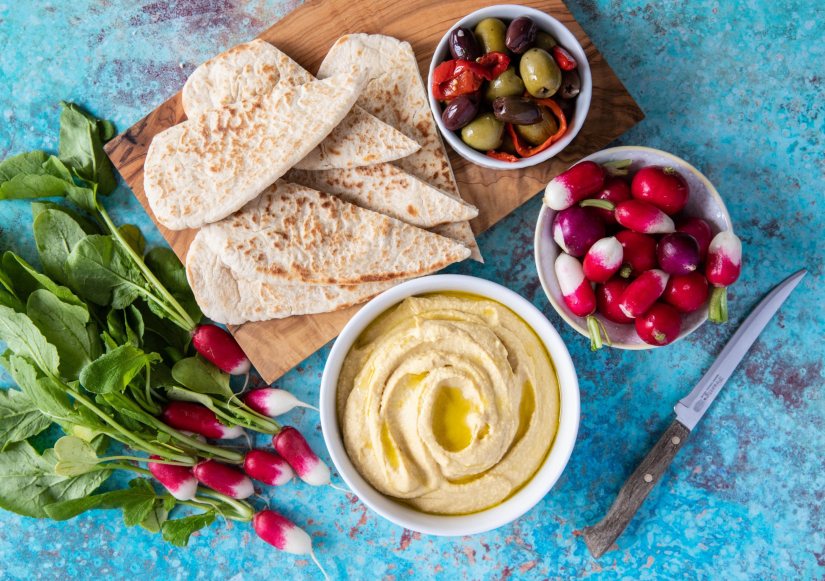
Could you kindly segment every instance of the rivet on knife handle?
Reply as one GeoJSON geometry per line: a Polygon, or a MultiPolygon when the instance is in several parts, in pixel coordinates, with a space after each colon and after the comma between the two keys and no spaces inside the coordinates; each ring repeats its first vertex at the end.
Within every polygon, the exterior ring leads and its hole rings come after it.
{"type": "Polygon", "coordinates": [[[683,445],[690,431],[677,420],[674,420],[655,445],[624,484],[606,516],[599,523],[584,529],[584,539],[593,556],[598,558],[608,550],[625,529],[647,496],[657,483],[683,445]]]}

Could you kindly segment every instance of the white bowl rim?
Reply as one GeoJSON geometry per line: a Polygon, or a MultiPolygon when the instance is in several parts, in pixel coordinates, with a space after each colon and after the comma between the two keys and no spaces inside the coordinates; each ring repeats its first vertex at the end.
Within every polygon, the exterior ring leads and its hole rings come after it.
{"type": "MultiPolygon", "coordinates": [[[[612,155],[618,156],[624,153],[647,152],[672,160],[673,164],[694,174],[704,185],[707,192],[718,205],[725,221],[730,225],[733,232],[733,223],[725,203],[715,187],[705,175],[694,166],[685,160],[671,153],[651,147],[630,145],[608,148],[599,150],[577,161],[573,165],[597,156],[612,155]]],[[[543,266],[540,253],[540,239],[548,208],[543,203],[537,219],[534,234],[534,258],[538,277],[545,295],[559,316],[572,328],[585,337],[589,337],[588,329],[580,324],[568,314],[566,310],[556,299],[551,292],[547,284],[547,273],[543,266]]],[[[611,347],[627,350],[646,350],[660,347],[643,343],[629,343],[613,341],[611,347]]],[[[689,335],[707,321],[707,307],[705,307],[705,317],[681,331],[675,342],[689,335]]]]}
{"type": "Polygon", "coordinates": [[[445,274],[424,277],[408,281],[386,291],[369,302],[347,323],[331,349],[322,375],[320,393],[320,412],[323,437],[333,463],[342,479],[364,504],[390,522],[417,532],[439,536],[460,536],[482,533],[507,524],[520,517],[540,502],[560,478],[570,458],[577,438],[580,416],[580,397],[578,380],[572,359],[559,333],[536,306],[513,291],[494,282],[466,275],[445,274]],[[346,453],[337,419],[336,398],[338,375],[343,362],[353,343],[365,328],[379,315],[409,296],[445,291],[467,292],[496,300],[512,310],[528,322],[545,345],[554,365],[559,384],[560,400],[559,426],[549,452],[538,471],[519,491],[503,502],[493,507],[473,514],[454,516],[428,514],[403,505],[378,492],[359,474],[346,453]]]}
{"type": "Polygon", "coordinates": [[[547,13],[532,7],[510,4],[498,4],[479,9],[460,19],[448,29],[436,47],[431,60],[427,80],[427,93],[430,109],[440,132],[452,148],[465,159],[477,165],[489,169],[512,170],[535,166],[554,157],[563,151],[575,138],[583,126],[589,113],[592,96],[592,76],[589,61],[583,48],[573,33],[560,21],[547,13]],[[447,46],[450,33],[456,28],[489,17],[515,18],[519,16],[531,16],[543,28],[538,20],[558,27],[559,33],[554,32],[554,36],[566,36],[563,43],[559,37],[560,44],[571,51],[579,64],[578,69],[582,84],[581,91],[577,98],[576,109],[572,122],[568,124],[568,129],[565,136],[546,150],[534,156],[515,162],[506,162],[492,158],[467,146],[455,133],[446,129],[440,115],[441,107],[432,94],[432,76],[436,66],[443,61],[443,54],[447,46]]]}

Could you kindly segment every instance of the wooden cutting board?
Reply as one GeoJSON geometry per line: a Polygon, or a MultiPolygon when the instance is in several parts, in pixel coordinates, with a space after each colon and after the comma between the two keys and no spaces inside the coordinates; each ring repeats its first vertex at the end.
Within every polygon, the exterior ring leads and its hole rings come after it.
{"type": "MultiPolygon", "coordinates": [[[[565,6],[560,0],[520,2],[550,14],[567,26],[579,40],[588,57],[592,72],[593,92],[589,115],[578,136],[559,156],[538,166],[517,171],[493,171],[470,164],[450,149],[450,158],[462,197],[479,208],[479,216],[471,223],[476,234],[483,232],[539,192],[549,180],[577,160],[604,147],[643,118],[643,113],[565,6]]],[[[310,0],[260,35],[314,73],[331,45],[342,35],[357,32],[386,34],[410,42],[417,56],[422,75],[425,80],[433,52],[442,35],[460,18],[495,1],[465,0],[435,3],[428,0],[310,0]]],[[[337,312],[246,324],[230,329],[264,379],[271,383],[336,336],[360,306],[337,312]]],[[[108,155],[149,215],[154,218],[144,195],[143,168],[147,150],[154,135],[185,119],[179,92],[106,146],[108,155]]],[[[172,231],[157,225],[173,249],[184,260],[195,230],[172,231]]]]}

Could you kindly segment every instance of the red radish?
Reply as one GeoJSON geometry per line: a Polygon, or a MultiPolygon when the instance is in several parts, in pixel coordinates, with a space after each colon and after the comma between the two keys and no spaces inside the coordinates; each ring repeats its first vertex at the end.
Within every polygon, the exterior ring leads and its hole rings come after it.
{"type": "Polygon", "coordinates": [[[603,167],[593,161],[583,161],[573,166],[550,181],[545,189],[544,203],[549,207],[558,211],[566,209],[578,202],[595,194],[603,187],[607,173],[603,167]]]}
{"type": "Polygon", "coordinates": [[[289,464],[302,481],[314,486],[330,485],[330,471],[327,465],[315,454],[299,431],[293,427],[285,426],[273,438],[273,444],[276,450],[289,464]]]}
{"type": "Polygon", "coordinates": [[[682,313],[689,313],[697,310],[704,305],[708,298],[709,294],[709,289],[707,280],[703,274],[699,272],[693,272],[685,275],[675,276],[671,276],[668,282],[663,296],[663,300],[674,307],[682,313]]]}
{"type": "Polygon", "coordinates": [[[232,335],[227,331],[215,325],[209,324],[201,324],[196,329],[192,338],[192,343],[197,352],[224,372],[234,375],[243,375],[249,372],[251,365],[249,360],[232,335]]]}
{"type": "Polygon", "coordinates": [[[618,232],[615,236],[622,246],[623,250],[623,266],[620,273],[622,277],[637,276],[643,272],[656,268],[657,264],[656,251],[657,241],[650,236],[627,230],[623,230],[618,232]]]}
{"type": "Polygon", "coordinates": [[[556,213],[552,225],[552,232],[554,240],[565,252],[573,256],[583,256],[594,243],[605,236],[604,225],[594,209],[572,206],[556,213]]]}
{"type": "Polygon", "coordinates": [[[687,218],[678,222],[676,231],[685,233],[694,237],[698,244],[700,255],[700,260],[704,262],[709,245],[713,236],[711,229],[707,222],[699,218],[687,218]]]}
{"type": "Polygon", "coordinates": [[[622,226],[638,233],[651,234],[660,234],[674,232],[675,226],[672,219],[666,214],[655,206],[643,201],[632,199],[620,203],[616,206],[615,213],[616,221],[622,226]]]}
{"type": "Polygon", "coordinates": [[[619,307],[625,315],[631,318],[636,318],[644,314],[663,294],[669,278],[668,274],[658,269],[654,269],[645,272],[631,282],[620,298],[619,307]]]}
{"type": "Polygon", "coordinates": [[[244,461],[244,470],[249,477],[269,485],[278,486],[288,483],[293,478],[294,474],[292,469],[286,461],[275,453],[254,449],[247,452],[244,461]]]}
{"type": "Polygon", "coordinates": [[[284,516],[274,511],[268,509],[258,512],[253,519],[253,527],[256,533],[261,539],[280,550],[299,555],[310,555],[313,560],[322,573],[326,580],[328,576],[318,561],[313,551],[311,538],[306,532],[284,516]]]}
{"type": "Polygon", "coordinates": [[[556,45],[551,48],[552,55],[557,64],[562,71],[569,71],[577,68],[577,63],[575,59],[571,54],[571,53],[559,45],[556,45]]]}
{"type": "MultiPolygon", "coordinates": [[[[614,206],[631,198],[630,187],[625,179],[617,176],[609,176],[606,180],[603,188],[593,199],[608,201],[614,205],[614,206]]],[[[616,224],[615,216],[613,211],[598,208],[594,208],[595,210],[606,224],[616,224]]]]}
{"type": "Polygon", "coordinates": [[[661,303],[656,303],[643,315],[635,319],[635,327],[638,334],[646,343],[657,346],[662,346],[671,343],[678,337],[681,326],[681,316],[675,308],[667,304],[661,303]]]}
{"type": "Polygon", "coordinates": [[[695,238],[688,234],[676,232],[662,237],[657,244],[657,258],[660,268],[671,275],[684,275],[696,271],[699,265],[700,259],[699,247],[695,238]]]}
{"type": "Polygon", "coordinates": [[[254,488],[250,479],[240,471],[226,464],[211,459],[202,461],[195,466],[193,470],[195,476],[199,482],[211,489],[236,499],[244,499],[250,497],[254,492],[254,488]]]}
{"type": "Polygon", "coordinates": [[[648,166],[640,169],[632,179],[631,188],[632,197],[652,204],[667,214],[672,215],[682,210],[688,201],[689,189],[687,181],[674,169],[670,167],[648,166]]]}
{"type": "Polygon", "coordinates": [[[243,398],[244,403],[252,409],[264,415],[275,417],[283,414],[298,406],[317,409],[310,405],[302,402],[289,392],[285,390],[273,388],[254,389],[247,394],[243,398]]]}
{"type": "Polygon", "coordinates": [[[735,282],[739,277],[741,271],[742,253],[741,241],[732,231],[724,231],[716,235],[712,240],[709,246],[705,273],[709,283],[715,287],[711,296],[709,308],[709,320],[719,323],[727,321],[728,316],[726,288],[735,282]]]}
{"type": "MultiPolygon", "coordinates": [[[[174,465],[152,462],[148,462],[147,465],[150,472],[170,493],[175,498],[179,500],[192,500],[196,495],[198,483],[190,467],[174,465]]],[[[153,455],[149,457],[154,460],[158,460],[163,459],[159,456],[153,455]]]]}
{"type": "Polygon", "coordinates": [[[589,333],[591,341],[591,350],[596,350],[602,347],[602,332],[606,335],[599,321],[593,315],[596,308],[596,297],[590,282],[586,280],[581,263],[575,258],[567,254],[562,253],[557,258],[555,264],[555,271],[563,298],[567,306],[575,315],[586,318],[589,333]]]}
{"type": "Polygon", "coordinates": [[[586,278],[592,282],[603,283],[607,281],[618,271],[622,264],[623,256],[622,244],[614,237],[606,237],[596,242],[588,251],[584,259],[583,266],[583,271],[586,278]]]}
{"type": "Polygon", "coordinates": [[[191,402],[172,401],[163,409],[162,418],[165,423],[174,428],[196,433],[211,439],[230,439],[244,436],[244,429],[238,426],[227,426],[222,424],[211,410],[200,404],[191,402]]]}
{"type": "Polygon", "coordinates": [[[610,321],[621,324],[626,324],[633,323],[633,319],[626,316],[619,307],[620,299],[622,294],[630,283],[627,279],[616,277],[597,287],[596,294],[598,312],[610,321]]]}

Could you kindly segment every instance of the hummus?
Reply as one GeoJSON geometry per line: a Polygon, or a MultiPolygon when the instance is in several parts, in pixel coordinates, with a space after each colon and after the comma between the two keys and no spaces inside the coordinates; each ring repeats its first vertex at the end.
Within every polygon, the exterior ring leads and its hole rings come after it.
{"type": "Polygon", "coordinates": [[[492,300],[466,294],[440,293],[410,298],[382,315],[361,334],[344,361],[337,389],[337,408],[346,450],[356,469],[379,491],[424,512],[440,514],[463,514],[485,509],[502,502],[528,482],[545,460],[559,425],[559,389],[554,367],[545,347],[529,325],[509,309],[492,300]]]}

